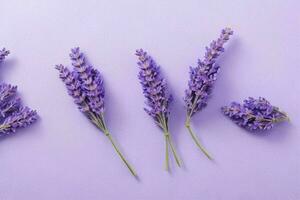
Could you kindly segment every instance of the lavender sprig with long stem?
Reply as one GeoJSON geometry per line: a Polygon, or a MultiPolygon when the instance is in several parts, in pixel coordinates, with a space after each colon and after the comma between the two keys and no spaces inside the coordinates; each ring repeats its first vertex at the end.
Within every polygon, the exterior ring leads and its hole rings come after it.
{"type": "Polygon", "coordinates": [[[197,67],[190,67],[190,79],[188,83],[188,88],[185,92],[185,97],[184,99],[187,110],[187,113],[185,125],[189,132],[192,138],[196,144],[205,155],[210,159],[212,158],[207,151],[201,144],[191,128],[190,122],[193,115],[207,106],[207,102],[212,92],[213,86],[216,80],[218,72],[220,67],[216,62],[217,58],[224,52],[224,44],[228,41],[230,36],[234,33],[230,28],[226,28],[221,31],[221,35],[219,37],[216,41],[212,41],[209,47],[206,47],[206,52],[203,61],[199,59],[197,67]]]}
{"type": "Polygon", "coordinates": [[[143,92],[146,99],[146,105],[148,105],[144,109],[154,120],[157,125],[161,128],[164,134],[165,140],[165,162],[166,170],[169,170],[169,145],[177,164],[180,168],[181,162],[177,154],[170,135],[168,123],[169,111],[169,105],[172,100],[172,96],[168,94],[166,80],[162,77],[160,73],[160,69],[152,58],[146,52],[141,49],[138,49],[135,54],[139,58],[138,64],[140,69],[138,77],[142,86],[143,92]]]}
{"type": "Polygon", "coordinates": [[[272,105],[265,98],[261,97],[257,99],[250,97],[248,99],[244,100],[243,104],[238,103],[233,101],[229,106],[223,106],[221,109],[224,114],[230,118],[233,122],[242,127],[246,129],[251,131],[262,130],[268,130],[274,127],[274,125],[280,122],[285,121],[289,121],[289,118],[285,112],[279,110],[279,108],[272,105]]]}
{"type": "Polygon", "coordinates": [[[68,93],[74,100],[74,102],[82,113],[84,113],[91,122],[102,132],[106,135],[115,150],[127,167],[133,176],[138,177],[135,171],[130,165],[121,152],[114,141],[105,123],[104,112],[104,96],[105,92],[103,83],[103,79],[98,70],[87,64],[85,60],[85,56],[81,53],[79,48],[75,48],[71,50],[70,56],[72,63],[73,67],[74,67],[72,71],[66,67],[62,65],[57,65],[56,68],[59,72],[59,76],[66,86],[68,93]]]}

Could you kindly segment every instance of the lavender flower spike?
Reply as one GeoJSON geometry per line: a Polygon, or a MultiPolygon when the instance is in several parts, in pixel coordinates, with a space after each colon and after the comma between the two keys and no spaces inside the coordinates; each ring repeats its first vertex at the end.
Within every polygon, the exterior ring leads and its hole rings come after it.
{"type": "Polygon", "coordinates": [[[217,75],[220,67],[216,62],[217,59],[224,50],[223,46],[229,39],[233,32],[230,28],[226,28],[221,31],[221,35],[219,37],[216,41],[212,41],[209,47],[206,47],[206,52],[203,61],[198,60],[198,66],[194,67],[190,67],[190,79],[188,83],[188,88],[185,92],[185,97],[184,99],[187,110],[187,115],[185,124],[188,130],[196,144],[209,159],[213,159],[211,157],[202,145],[201,145],[196,136],[191,129],[190,122],[193,115],[207,106],[207,102],[212,92],[214,82],[216,81],[217,75]]]}
{"type": "Polygon", "coordinates": [[[171,139],[168,126],[168,122],[169,112],[168,107],[172,99],[171,95],[168,94],[166,80],[162,78],[160,73],[160,69],[152,58],[146,52],[141,49],[137,50],[136,51],[135,55],[138,56],[139,61],[138,64],[140,68],[138,77],[142,86],[143,92],[146,99],[146,105],[148,105],[144,109],[154,120],[157,125],[161,128],[164,133],[165,138],[166,146],[165,158],[166,170],[169,170],[169,144],[174,156],[178,166],[180,167],[180,160],[177,154],[171,139]]]}
{"type": "Polygon", "coordinates": [[[268,130],[274,127],[274,125],[280,122],[285,121],[290,121],[286,113],[279,110],[279,108],[271,105],[269,101],[264,98],[260,97],[256,99],[249,97],[242,105],[236,102],[232,102],[229,106],[225,106],[221,108],[223,113],[230,118],[233,122],[242,127],[251,131],[262,130],[268,130]]]}
{"type": "Polygon", "coordinates": [[[1,50],[0,51],[0,64],[10,52],[4,48],[1,50]]]}
{"type": "Polygon", "coordinates": [[[81,53],[79,48],[75,48],[71,50],[70,58],[74,67],[72,71],[66,67],[62,65],[57,65],[56,68],[59,72],[59,76],[61,80],[65,83],[68,93],[73,98],[75,103],[80,111],[85,114],[92,123],[102,132],[106,135],[112,144],[114,149],[123,161],[130,171],[135,178],[137,175],[134,170],[127,161],[118,148],[115,143],[105,123],[104,114],[104,90],[103,79],[98,70],[95,69],[91,66],[86,63],[83,53],[81,53]]]}

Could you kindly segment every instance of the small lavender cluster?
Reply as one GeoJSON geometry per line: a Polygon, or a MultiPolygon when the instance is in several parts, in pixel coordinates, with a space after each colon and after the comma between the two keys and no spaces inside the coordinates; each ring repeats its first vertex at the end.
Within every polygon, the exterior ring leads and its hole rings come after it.
{"type": "Polygon", "coordinates": [[[0,64],[10,52],[4,48],[1,50],[0,51],[0,64]]]}
{"type": "MultiPolygon", "coordinates": [[[[36,111],[32,110],[26,106],[22,106],[21,101],[21,100],[17,95],[17,86],[13,86],[9,84],[3,83],[1,83],[0,86],[0,136],[7,135],[8,135],[17,131],[16,130],[20,128],[24,128],[28,126],[36,121],[38,116],[37,115],[36,111]]],[[[0,51],[0,62],[4,60],[4,59],[9,53],[9,51],[4,48],[0,51]]]]}
{"type": "Polygon", "coordinates": [[[168,121],[169,112],[168,108],[170,103],[172,100],[172,96],[168,94],[166,80],[162,78],[160,72],[160,68],[152,58],[152,57],[146,54],[148,53],[142,50],[144,49],[135,50],[139,60],[138,64],[140,68],[138,77],[142,86],[143,93],[146,99],[146,103],[147,107],[143,109],[161,126],[162,120],[164,119],[168,121]]]}
{"type": "Polygon", "coordinates": [[[70,57],[73,66],[73,70],[71,71],[66,67],[60,64],[55,67],[59,71],[59,75],[61,79],[65,84],[67,88],[69,95],[73,97],[75,103],[78,106],[79,110],[86,114],[91,119],[99,117],[101,118],[104,112],[104,96],[105,92],[102,77],[97,69],[94,69],[91,65],[87,65],[84,54],[79,51],[81,50],[77,47],[78,48],[71,49],[70,57]]]}
{"type": "Polygon", "coordinates": [[[275,124],[279,122],[289,120],[288,116],[284,112],[280,111],[278,107],[272,106],[269,101],[264,98],[260,97],[257,99],[250,97],[244,101],[242,105],[236,102],[232,102],[229,106],[225,106],[221,108],[223,113],[231,119],[235,123],[242,127],[247,129],[251,131],[258,130],[268,130],[274,127],[275,124]]]}
{"type": "Polygon", "coordinates": [[[190,67],[190,79],[188,85],[189,88],[185,91],[185,96],[184,100],[186,104],[188,117],[190,117],[198,111],[202,109],[207,105],[207,101],[211,94],[214,82],[216,81],[218,71],[220,67],[216,62],[216,60],[224,50],[223,45],[228,41],[230,36],[234,33],[230,28],[226,28],[221,31],[221,35],[216,41],[212,41],[209,47],[206,47],[206,51],[203,62],[199,58],[197,67],[190,67]]]}

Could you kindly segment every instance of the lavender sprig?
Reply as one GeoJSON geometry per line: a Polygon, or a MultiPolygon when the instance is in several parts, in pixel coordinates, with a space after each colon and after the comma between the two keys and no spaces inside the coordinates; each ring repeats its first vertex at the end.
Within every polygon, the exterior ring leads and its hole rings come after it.
{"type": "Polygon", "coordinates": [[[242,105],[236,102],[232,102],[229,106],[225,106],[221,108],[222,112],[227,116],[235,123],[240,126],[251,131],[260,130],[268,130],[274,127],[274,125],[280,122],[285,121],[290,121],[286,113],[279,110],[279,108],[271,105],[269,101],[264,98],[260,97],[257,99],[250,97],[244,101],[242,105]]]}
{"type": "Polygon", "coordinates": [[[140,69],[138,77],[142,86],[143,92],[146,99],[146,108],[143,109],[153,118],[155,122],[162,130],[164,134],[165,138],[165,149],[166,147],[165,156],[165,160],[166,170],[169,170],[169,145],[174,156],[177,164],[180,168],[180,160],[177,154],[170,135],[169,130],[168,123],[169,111],[168,107],[173,98],[168,94],[166,80],[162,77],[160,73],[160,69],[152,58],[146,52],[141,49],[138,49],[135,54],[139,60],[138,64],[140,69]]]}
{"type": "Polygon", "coordinates": [[[10,52],[4,48],[1,50],[0,51],[0,64],[10,52]]]}
{"type": "Polygon", "coordinates": [[[130,165],[116,145],[105,123],[104,114],[104,90],[103,79],[98,70],[87,64],[85,58],[84,54],[80,52],[79,47],[71,49],[70,58],[73,66],[73,70],[71,71],[66,67],[62,65],[56,65],[56,68],[59,72],[59,76],[61,80],[65,83],[68,93],[74,100],[74,102],[82,113],[84,113],[93,124],[102,132],[107,136],[113,147],[130,171],[135,178],[137,175],[133,168],[130,165]]]}
{"type": "Polygon", "coordinates": [[[18,87],[9,85],[10,84],[1,83],[0,86],[0,114],[1,112],[0,119],[1,122],[0,127],[0,136],[7,135],[8,135],[17,131],[16,130],[20,128],[24,128],[28,126],[36,121],[38,116],[37,115],[36,111],[34,111],[27,107],[22,106],[20,98],[16,96],[17,88],[18,87]]]}
{"type": "Polygon", "coordinates": [[[212,92],[213,86],[216,80],[218,72],[220,67],[216,62],[217,59],[221,54],[224,50],[223,45],[228,41],[230,36],[234,33],[230,28],[226,28],[221,31],[221,35],[219,37],[216,41],[212,41],[209,47],[206,47],[206,51],[203,62],[199,58],[197,67],[190,67],[190,79],[188,83],[188,88],[185,92],[185,97],[184,99],[187,110],[187,115],[185,125],[187,128],[193,139],[196,144],[205,155],[210,159],[212,158],[205,149],[200,143],[196,136],[191,129],[190,122],[193,115],[207,106],[207,102],[212,92]]]}

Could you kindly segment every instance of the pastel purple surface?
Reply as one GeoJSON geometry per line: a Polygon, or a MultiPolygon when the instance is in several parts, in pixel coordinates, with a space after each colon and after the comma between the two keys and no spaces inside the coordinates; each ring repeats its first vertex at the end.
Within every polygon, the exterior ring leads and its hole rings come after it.
{"type": "Polygon", "coordinates": [[[300,25],[299,2],[295,0],[276,1],[201,1],[197,0],[179,1],[99,0],[33,1],[10,0],[1,2],[1,15],[0,48],[5,47],[12,52],[0,66],[0,79],[18,87],[24,103],[36,109],[41,117],[34,125],[0,141],[0,161],[1,165],[0,200],[59,200],[134,199],[151,200],[155,199],[190,200],[202,199],[209,200],[296,200],[300,199],[300,105],[299,69],[300,57],[300,25]],[[66,92],[54,68],[55,64],[69,63],[68,52],[74,46],[79,46],[96,68],[100,70],[104,78],[106,93],[105,99],[107,124],[123,152],[140,176],[140,181],[136,181],[128,172],[103,134],[94,127],[78,110],[66,92]],[[174,159],[170,162],[171,174],[164,170],[164,144],[163,135],[143,109],[144,99],[137,76],[138,70],[134,53],[137,48],[145,48],[160,65],[174,98],[171,105],[170,126],[176,147],[184,164],[182,169],[176,167],[174,159]],[[208,149],[215,161],[211,162],[197,148],[184,127],[185,111],[183,97],[188,81],[189,65],[195,66],[198,58],[203,57],[207,45],[219,35],[221,29],[228,26],[234,30],[234,35],[226,46],[226,50],[218,61],[221,67],[212,96],[206,109],[194,116],[192,125],[204,146],[208,149]],[[240,102],[249,96],[257,97],[263,96],[289,114],[292,123],[282,123],[265,134],[260,135],[248,133],[224,117],[219,108],[234,100],[240,102]]]}

